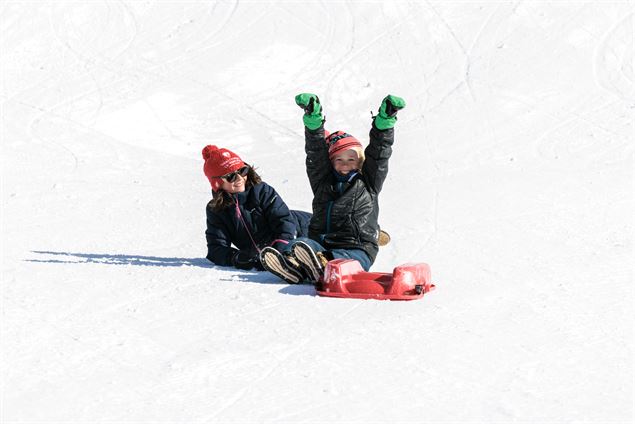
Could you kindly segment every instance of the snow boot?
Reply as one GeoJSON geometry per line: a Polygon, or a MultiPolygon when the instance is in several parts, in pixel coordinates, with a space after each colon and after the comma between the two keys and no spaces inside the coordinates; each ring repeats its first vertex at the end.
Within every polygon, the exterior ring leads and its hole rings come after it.
{"type": "Polygon", "coordinates": [[[304,270],[305,274],[308,276],[308,280],[314,283],[316,283],[320,281],[324,273],[325,266],[328,261],[321,252],[315,252],[308,244],[298,240],[292,247],[292,254],[298,261],[304,270]]]}
{"type": "Polygon", "coordinates": [[[261,263],[266,270],[277,276],[287,282],[293,284],[298,284],[303,281],[302,268],[298,262],[291,257],[286,257],[277,250],[271,247],[266,247],[261,250],[260,257],[261,263]]]}
{"type": "Polygon", "coordinates": [[[384,246],[388,244],[391,240],[391,236],[386,232],[385,231],[380,229],[377,241],[378,242],[378,246],[384,246]]]}

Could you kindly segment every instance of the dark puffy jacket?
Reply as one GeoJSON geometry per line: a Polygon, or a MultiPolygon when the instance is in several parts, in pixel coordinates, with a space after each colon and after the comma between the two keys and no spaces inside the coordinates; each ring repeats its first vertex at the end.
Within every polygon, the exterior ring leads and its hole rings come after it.
{"type": "Polygon", "coordinates": [[[323,127],[313,130],[305,129],[306,169],[314,196],[312,205],[313,213],[309,227],[309,237],[319,242],[327,249],[363,249],[368,255],[373,263],[378,252],[377,238],[379,233],[378,216],[379,212],[378,197],[388,172],[388,162],[391,155],[395,129],[379,130],[373,125],[370,132],[370,142],[365,151],[365,160],[361,171],[351,181],[340,183],[328,157],[328,147],[325,141],[323,127]]]}
{"type": "Polygon", "coordinates": [[[274,188],[262,182],[254,186],[247,188],[244,192],[230,195],[226,193],[222,195],[231,196],[239,204],[240,216],[237,213],[234,205],[217,212],[212,209],[210,200],[206,208],[207,222],[206,236],[208,249],[207,259],[220,266],[232,266],[231,259],[237,250],[232,244],[240,250],[256,252],[251,236],[259,248],[269,245],[276,239],[291,240],[297,237],[308,235],[308,224],[311,214],[307,212],[297,211],[290,211],[285,203],[277,193],[274,188]],[[248,227],[248,232],[240,217],[241,216],[248,227]]]}

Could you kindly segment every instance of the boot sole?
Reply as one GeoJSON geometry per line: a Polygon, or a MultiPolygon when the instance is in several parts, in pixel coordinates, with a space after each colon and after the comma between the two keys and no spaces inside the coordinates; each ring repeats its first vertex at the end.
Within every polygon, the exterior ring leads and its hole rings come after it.
{"type": "Polygon", "coordinates": [[[283,280],[292,284],[297,284],[302,281],[302,277],[299,272],[289,266],[282,255],[277,250],[267,247],[261,251],[260,257],[261,263],[265,269],[283,280]]]}
{"type": "Polygon", "coordinates": [[[380,230],[377,242],[379,247],[385,246],[390,243],[391,239],[391,237],[388,233],[383,230],[380,230]]]}
{"type": "Polygon", "coordinates": [[[293,255],[300,263],[310,277],[312,282],[316,282],[320,281],[325,269],[320,262],[312,248],[304,242],[298,242],[293,245],[292,250],[293,255]]]}

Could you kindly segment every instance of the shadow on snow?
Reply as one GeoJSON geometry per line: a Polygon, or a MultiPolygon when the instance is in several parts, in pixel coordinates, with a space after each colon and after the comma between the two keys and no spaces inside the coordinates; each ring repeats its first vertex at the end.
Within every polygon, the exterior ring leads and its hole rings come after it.
{"type": "Polygon", "coordinates": [[[68,252],[38,251],[32,251],[32,253],[59,257],[59,259],[26,259],[27,262],[55,263],[70,264],[95,263],[101,264],[116,265],[151,266],[164,267],[196,266],[206,268],[214,268],[214,265],[204,258],[189,258],[167,257],[117,254],[78,253],[68,252]]]}
{"type": "MultiPolygon", "coordinates": [[[[46,259],[25,259],[26,262],[63,264],[88,264],[92,263],[99,264],[167,267],[173,267],[190,266],[214,269],[226,269],[240,273],[239,278],[240,282],[264,284],[285,284],[267,272],[236,270],[230,267],[222,267],[214,265],[205,258],[187,258],[116,254],[86,253],[43,251],[32,251],[32,253],[57,257],[46,259]]],[[[283,294],[296,295],[305,295],[316,296],[314,286],[306,283],[297,285],[289,285],[278,291],[283,294]]]]}

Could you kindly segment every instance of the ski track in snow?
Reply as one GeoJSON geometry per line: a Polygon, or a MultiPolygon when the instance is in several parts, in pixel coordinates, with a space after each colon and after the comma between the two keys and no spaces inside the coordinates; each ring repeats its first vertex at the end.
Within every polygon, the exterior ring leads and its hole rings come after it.
{"type": "Polygon", "coordinates": [[[633,62],[634,6],[627,2],[427,2],[191,2],[5,2],[1,6],[2,100],[2,418],[5,423],[101,422],[350,423],[453,422],[625,423],[633,421],[633,176],[635,96],[633,62]],[[269,274],[214,266],[205,259],[204,207],[211,194],[202,171],[201,148],[208,143],[228,147],[256,166],[293,209],[311,209],[310,191],[304,170],[303,127],[293,96],[302,91],[316,92],[324,104],[328,129],[343,128],[363,139],[369,128],[369,114],[387,93],[402,95],[409,104],[399,117],[390,172],[380,197],[382,225],[393,241],[381,249],[373,270],[388,271],[403,262],[429,262],[437,289],[414,303],[320,298],[310,285],[288,286],[269,274]]]}

